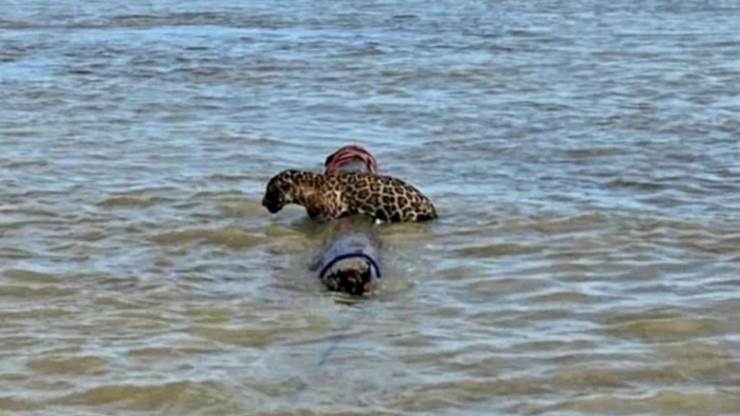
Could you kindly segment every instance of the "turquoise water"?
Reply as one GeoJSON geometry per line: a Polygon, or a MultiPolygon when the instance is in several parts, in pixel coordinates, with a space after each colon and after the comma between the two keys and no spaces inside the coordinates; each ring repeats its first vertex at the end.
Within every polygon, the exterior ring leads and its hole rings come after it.
{"type": "Polygon", "coordinates": [[[636,414],[735,414],[739,407],[740,285],[740,120],[740,7],[733,2],[663,1],[564,2],[231,2],[65,2],[4,0],[0,28],[0,380],[0,410],[15,414],[636,414]],[[348,306],[326,293],[306,270],[316,251],[331,233],[295,207],[272,217],[259,204],[267,178],[285,168],[321,169],[325,155],[347,142],[364,144],[377,156],[381,170],[415,184],[435,201],[441,218],[433,223],[379,226],[387,272],[377,297],[348,306]]]}

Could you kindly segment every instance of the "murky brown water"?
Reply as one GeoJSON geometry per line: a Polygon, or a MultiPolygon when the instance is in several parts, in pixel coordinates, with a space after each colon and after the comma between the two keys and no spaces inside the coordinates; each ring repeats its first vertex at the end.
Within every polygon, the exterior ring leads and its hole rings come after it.
{"type": "Polygon", "coordinates": [[[0,414],[58,415],[143,414],[212,415],[349,414],[628,414],[711,415],[740,413],[740,31],[740,10],[735,2],[665,1],[533,2],[235,2],[58,2],[5,0],[0,31],[0,414]],[[378,156],[382,170],[414,182],[437,202],[442,219],[429,224],[380,226],[387,273],[379,296],[349,305],[324,291],[306,268],[329,230],[306,220],[298,208],[271,217],[259,204],[264,183],[274,173],[287,167],[320,169],[325,154],[352,140],[365,144],[378,156]]]}

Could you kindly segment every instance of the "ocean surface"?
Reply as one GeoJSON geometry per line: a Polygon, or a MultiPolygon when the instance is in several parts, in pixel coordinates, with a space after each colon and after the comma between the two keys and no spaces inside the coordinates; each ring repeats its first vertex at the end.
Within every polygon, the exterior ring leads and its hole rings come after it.
{"type": "Polygon", "coordinates": [[[740,413],[740,6],[737,1],[660,0],[568,1],[142,1],[0,0],[0,415],[582,415],[611,414],[734,415],[740,413]],[[378,226],[386,272],[378,295],[352,303],[327,292],[307,269],[322,244],[332,237],[331,226],[312,223],[298,206],[271,216],[259,203],[268,178],[285,168],[320,170],[326,154],[347,143],[363,144],[377,156],[381,171],[412,182],[435,201],[441,218],[429,223],[378,226]]]}

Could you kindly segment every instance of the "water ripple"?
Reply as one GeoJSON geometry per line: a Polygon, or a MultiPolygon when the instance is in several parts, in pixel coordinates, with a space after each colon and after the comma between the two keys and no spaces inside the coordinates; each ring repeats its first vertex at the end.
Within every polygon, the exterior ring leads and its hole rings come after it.
{"type": "Polygon", "coordinates": [[[733,2],[618,1],[597,5],[586,2],[376,2],[351,4],[213,1],[204,6],[188,2],[70,4],[12,0],[0,20],[0,148],[0,384],[0,412],[39,414],[164,413],[189,414],[591,414],[598,413],[735,414],[738,407],[740,226],[740,161],[736,51],[739,8],[733,2]],[[320,247],[334,235],[329,227],[306,220],[304,210],[292,207],[270,216],[260,204],[266,180],[286,167],[320,170],[325,155],[350,141],[368,146],[379,159],[381,170],[412,182],[434,199],[442,217],[433,223],[377,226],[386,276],[376,297],[360,300],[328,295],[307,269],[320,247]]]}

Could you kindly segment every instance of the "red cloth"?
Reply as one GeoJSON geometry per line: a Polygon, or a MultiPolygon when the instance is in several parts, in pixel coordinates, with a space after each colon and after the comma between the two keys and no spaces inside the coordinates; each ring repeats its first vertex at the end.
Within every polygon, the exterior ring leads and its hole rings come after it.
{"type": "Polygon", "coordinates": [[[340,148],[326,158],[325,162],[326,174],[336,174],[340,172],[342,168],[354,162],[361,162],[365,167],[368,173],[378,174],[378,169],[377,162],[370,152],[358,145],[349,145],[340,148]]]}

